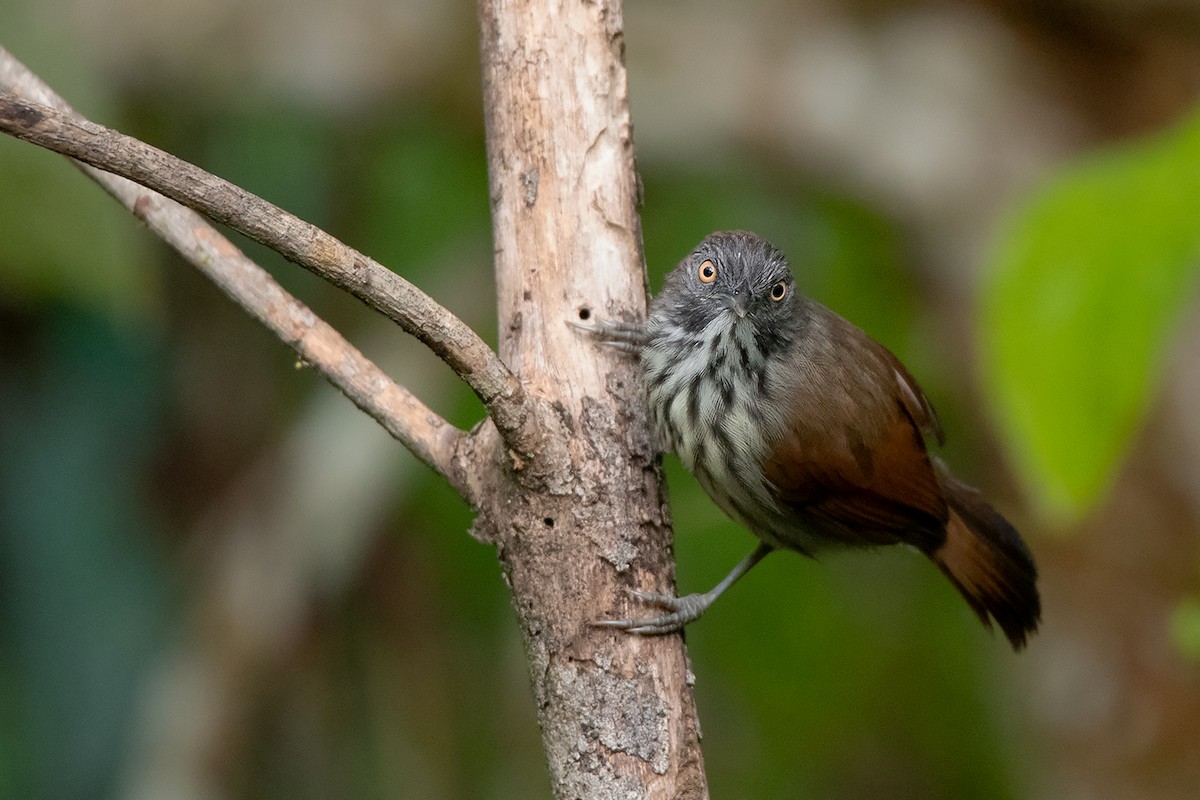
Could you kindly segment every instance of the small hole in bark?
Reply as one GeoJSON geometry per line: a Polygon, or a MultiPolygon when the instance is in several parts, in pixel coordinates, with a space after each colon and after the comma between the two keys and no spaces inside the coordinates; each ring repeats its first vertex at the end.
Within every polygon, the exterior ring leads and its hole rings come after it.
{"type": "Polygon", "coordinates": [[[591,310],[588,306],[584,306],[580,308],[578,313],[580,320],[587,321],[591,316],[591,310]]]}
{"type": "Polygon", "coordinates": [[[544,525],[549,528],[553,528],[555,525],[555,520],[551,517],[547,517],[543,519],[544,525]]]}

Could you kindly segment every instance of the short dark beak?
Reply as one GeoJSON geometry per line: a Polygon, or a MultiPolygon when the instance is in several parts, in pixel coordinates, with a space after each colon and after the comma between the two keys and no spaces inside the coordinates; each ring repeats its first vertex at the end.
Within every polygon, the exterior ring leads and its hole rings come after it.
{"type": "Polygon", "coordinates": [[[749,289],[745,287],[739,287],[732,296],[732,301],[731,305],[732,309],[739,319],[744,319],[747,315],[749,308],[751,297],[749,289]]]}

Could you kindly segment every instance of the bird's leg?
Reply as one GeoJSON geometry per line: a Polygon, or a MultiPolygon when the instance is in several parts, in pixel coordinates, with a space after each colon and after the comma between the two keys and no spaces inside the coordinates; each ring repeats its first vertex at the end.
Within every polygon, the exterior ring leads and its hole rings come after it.
{"type": "Polygon", "coordinates": [[[724,579],[708,592],[687,595],[682,597],[672,597],[652,592],[630,590],[631,594],[640,600],[668,609],[669,613],[654,617],[637,619],[601,620],[593,622],[594,626],[615,628],[630,633],[648,635],[666,634],[678,631],[701,616],[718,597],[774,549],[770,544],[760,543],[758,547],[735,566],[724,579]]]}
{"type": "Polygon", "coordinates": [[[639,354],[646,341],[645,325],[619,321],[609,321],[598,319],[586,323],[569,318],[568,324],[593,336],[602,344],[635,355],[639,354]]]}

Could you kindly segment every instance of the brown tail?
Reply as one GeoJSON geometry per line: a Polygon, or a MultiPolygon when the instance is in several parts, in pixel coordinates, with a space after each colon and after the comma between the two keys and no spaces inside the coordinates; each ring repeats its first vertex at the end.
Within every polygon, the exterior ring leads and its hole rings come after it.
{"type": "Polygon", "coordinates": [[[1035,631],[1040,621],[1041,610],[1039,594],[1036,586],[1037,570],[1031,554],[1013,526],[981,498],[976,490],[960,482],[943,469],[939,469],[939,476],[951,511],[945,543],[928,555],[958,590],[985,626],[990,628],[992,619],[998,624],[1015,650],[1023,649],[1028,635],[1035,631]]]}

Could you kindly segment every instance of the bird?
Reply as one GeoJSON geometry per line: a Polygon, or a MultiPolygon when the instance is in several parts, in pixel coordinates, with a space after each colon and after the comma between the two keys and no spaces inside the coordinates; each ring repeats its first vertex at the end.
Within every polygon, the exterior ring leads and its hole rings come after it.
{"type": "Polygon", "coordinates": [[[597,620],[596,625],[647,635],[672,633],[699,618],[725,590],[774,550],[789,550],[813,557],[832,549],[909,545],[934,562],[986,628],[997,624],[1015,651],[1022,649],[1041,621],[1041,606],[1034,559],[1015,527],[928,450],[929,441],[944,442],[936,412],[912,375],[895,355],[853,323],[798,290],[786,255],[765,239],[748,231],[719,231],[706,236],[666,277],[662,289],[651,301],[646,323],[592,319],[571,322],[603,344],[638,357],[648,417],[663,450],[672,450],[719,508],[758,537],[760,544],[708,592],[676,597],[634,589],[633,596],[664,611],[650,617],[597,620]]]}

